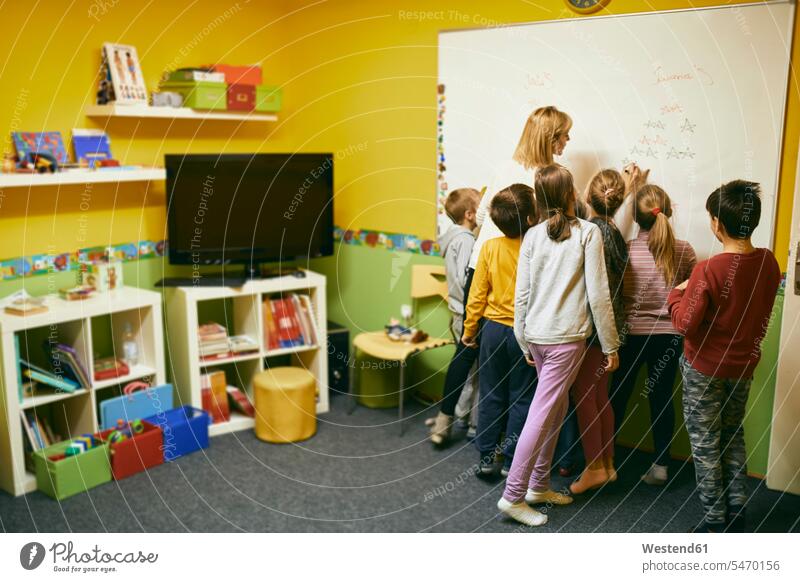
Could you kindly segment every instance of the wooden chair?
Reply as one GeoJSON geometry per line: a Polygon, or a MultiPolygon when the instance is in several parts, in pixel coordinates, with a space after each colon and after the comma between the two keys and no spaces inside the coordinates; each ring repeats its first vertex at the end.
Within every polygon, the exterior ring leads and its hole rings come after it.
{"type": "MultiPolygon", "coordinates": [[[[399,362],[399,395],[398,420],[400,427],[400,434],[404,434],[404,424],[403,420],[404,408],[405,368],[411,356],[454,343],[451,338],[431,338],[419,343],[412,343],[393,341],[389,339],[384,331],[359,333],[353,340],[354,360],[360,351],[371,357],[386,361],[399,362]]],[[[439,279],[445,275],[444,266],[422,265],[412,265],[411,295],[414,313],[416,318],[418,300],[437,296],[447,300],[448,292],[446,280],[439,279]]],[[[357,371],[355,366],[350,376],[350,384],[349,389],[351,402],[350,413],[355,407],[356,395],[354,389],[357,371]]]]}

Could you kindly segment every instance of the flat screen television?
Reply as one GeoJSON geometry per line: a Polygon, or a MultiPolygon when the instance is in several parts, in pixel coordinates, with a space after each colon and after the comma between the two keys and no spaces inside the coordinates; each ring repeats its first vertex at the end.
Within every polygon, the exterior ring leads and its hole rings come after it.
{"type": "Polygon", "coordinates": [[[194,154],[165,155],[167,197],[168,249],[170,263],[181,265],[211,265],[244,264],[247,272],[256,273],[260,263],[279,262],[331,255],[333,251],[333,155],[328,153],[316,154],[297,154],[194,154]]]}

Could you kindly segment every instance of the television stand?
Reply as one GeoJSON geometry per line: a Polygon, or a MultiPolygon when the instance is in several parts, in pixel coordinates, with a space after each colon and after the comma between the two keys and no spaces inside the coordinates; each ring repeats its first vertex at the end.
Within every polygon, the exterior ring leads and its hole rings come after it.
{"type": "Polygon", "coordinates": [[[306,271],[297,267],[277,268],[271,268],[264,270],[246,267],[242,275],[227,275],[223,273],[213,273],[209,274],[199,273],[197,277],[166,277],[156,282],[154,287],[241,287],[249,281],[256,280],[272,279],[290,276],[300,279],[306,278],[306,271]]]}

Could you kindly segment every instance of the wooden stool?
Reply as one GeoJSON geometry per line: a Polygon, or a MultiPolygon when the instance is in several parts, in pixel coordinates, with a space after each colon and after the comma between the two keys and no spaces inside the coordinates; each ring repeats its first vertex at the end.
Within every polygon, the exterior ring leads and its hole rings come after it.
{"type": "Polygon", "coordinates": [[[316,433],[316,380],[312,373],[300,367],[277,367],[266,370],[255,375],[254,383],[256,418],[255,431],[257,438],[266,442],[279,443],[286,443],[306,440],[316,433]]]}

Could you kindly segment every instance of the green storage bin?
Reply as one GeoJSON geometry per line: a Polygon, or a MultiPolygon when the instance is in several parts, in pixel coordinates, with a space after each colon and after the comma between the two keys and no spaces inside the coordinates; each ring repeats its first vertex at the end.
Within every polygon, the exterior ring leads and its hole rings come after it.
{"type": "Polygon", "coordinates": [[[214,110],[227,110],[227,85],[223,83],[200,81],[188,81],[186,82],[169,82],[161,84],[161,90],[166,91],[172,91],[182,94],[184,101],[183,106],[195,109],[214,110]]]}
{"type": "MultiPolygon", "coordinates": [[[[361,405],[370,408],[380,409],[387,408],[396,408],[399,404],[399,370],[397,364],[371,358],[365,354],[359,352],[358,359],[349,373],[357,375],[355,389],[357,402],[361,405]]],[[[408,381],[408,374],[405,380],[408,381]]]]}
{"type": "Polygon", "coordinates": [[[256,87],[256,98],[255,111],[262,112],[276,112],[280,111],[282,102],[282,89],[276,86],[261,85],[256,87]]]}
{"type": "Polygon", "coordinates": [[[111,473],[108,444],[100,444],[82,453],[56,461],[50,461],[48,457],[64,453],[71,441],[65,441],[33,453],[34,462],[38,489],[54,499],[61,500],[76,494],[81,493],[111,480],[111,473]]]}

